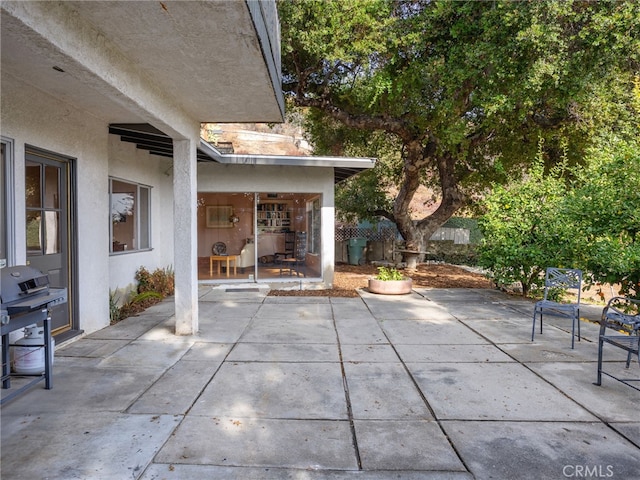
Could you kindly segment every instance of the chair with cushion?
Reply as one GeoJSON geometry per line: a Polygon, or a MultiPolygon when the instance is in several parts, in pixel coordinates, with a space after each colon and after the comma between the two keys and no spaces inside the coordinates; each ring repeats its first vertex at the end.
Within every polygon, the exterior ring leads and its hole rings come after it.
{"type": "Polygon", "coordinates": [[[542,329],[543,315],[568,318],[572,320],[572,335],[571,348],[574,349],[575,329],[577,323],[577,334],[579,342],[581,337],[580,332],[580,310],[582,271],[577,269],[567,269],[550,267],[546,269],[544,295],[543,299],[535,303],[533,316],[532,333],[531,340],[534,341],[536,318],[539,314],[540,318],[540,332],[542,335],[542,329]],[[568,303],[562,303],[550,299],[568,293],[576,290],[577,298],[576,302],[568,303]]]}
{"type": "Polygon", "coordinates": [[[238,257],[237,263],[237,267],[242,269],[243,274],[245,268],[252,267],[255,265],[255,243],[245,243],[238,257]]]}

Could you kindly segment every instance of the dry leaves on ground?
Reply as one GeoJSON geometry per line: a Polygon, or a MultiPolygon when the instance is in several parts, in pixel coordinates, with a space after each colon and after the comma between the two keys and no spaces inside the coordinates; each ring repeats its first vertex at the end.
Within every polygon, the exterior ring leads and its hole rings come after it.
{"type": "MultiPolygon", "coordinates": [[[[412,279],[414,287],[443,288],[493,288],[493,283],[483,275],[469,271],[457,266],[445,264],[420,264],[415,272],[407,273],[412,279]]],[[[377,268],[372,265],[357,266],[345,264],[336,264],[333,289],[317,290],[271,290],[269,295],[278,296],[318,296],[351,297],[358,296],[356,289],[368,287],[368,279],[377,274],[377,268]]]]}

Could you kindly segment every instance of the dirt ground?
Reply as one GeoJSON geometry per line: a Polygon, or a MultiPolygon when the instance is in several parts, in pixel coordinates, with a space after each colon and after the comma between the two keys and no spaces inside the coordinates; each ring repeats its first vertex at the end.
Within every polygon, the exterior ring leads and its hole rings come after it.
{"type": "MultiPolygon", "coordinates": [[[[415,272],[405,273],[412,278],[414,287],[449,288],[493,288],[493,283],[481,274],[470,272],[457,266],[444,264],[420,264],[415,272]]],[[[346,264],[336,264],[334,278],[334,288],[323,290],[271,290],[269,295],[276,296],[318,296],[351,297],[357,296],[356,289],[366,287],[369,279],[377,274],[377,268],[372,265],[355,266],[346,264]]]]}

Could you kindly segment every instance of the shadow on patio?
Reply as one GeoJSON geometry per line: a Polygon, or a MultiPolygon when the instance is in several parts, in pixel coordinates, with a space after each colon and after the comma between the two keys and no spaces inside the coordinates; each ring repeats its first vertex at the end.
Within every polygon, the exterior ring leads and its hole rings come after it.
{"type": "MultiPolygon", "coordinates": [[[[602,387],[595,386],[598,325],[582,320],[583,339],[571,351],[567,324],[546,322],[544,334],[530,342],[532,303],[488,289],[420,289],[407,296],[385,297],[362,292],[360,298],[269,297],[266,290],[248,291],[207,287],[201,290],[199,335],[180,337],[173,335],[172,301],[166,301],[132,318],[57,349],[52,391],[38,386],[2,407],[2,478],[138,478],[142,479],[263,478],[329,479],[446,478],[565,478],[589,471],[616,478],[633,478],[640,464],[640,392],[605,377],[602,387]]],[[[606,350],[608,368],[624,368],[624,354],[606,350]]],[[[597,318],[601,307],[585,308],[586,315],[597,318]]],[[[637,361],[627,373],[640,376],[637,361]]]]}

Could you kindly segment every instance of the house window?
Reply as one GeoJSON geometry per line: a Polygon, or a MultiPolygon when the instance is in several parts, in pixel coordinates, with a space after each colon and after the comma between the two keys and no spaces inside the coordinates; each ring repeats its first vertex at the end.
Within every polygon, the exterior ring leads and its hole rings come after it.
{"type": "Polygon", "coordinates": [[[151,245],[150,227],[151,187],[116,179],[109,179],[109,191],[111,211],[111,239],[110,252],[114,253],[150,249],[151,245]]]}

